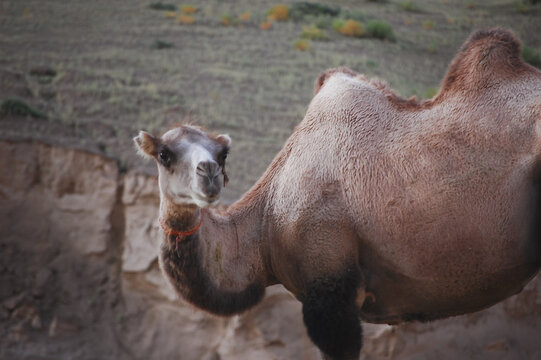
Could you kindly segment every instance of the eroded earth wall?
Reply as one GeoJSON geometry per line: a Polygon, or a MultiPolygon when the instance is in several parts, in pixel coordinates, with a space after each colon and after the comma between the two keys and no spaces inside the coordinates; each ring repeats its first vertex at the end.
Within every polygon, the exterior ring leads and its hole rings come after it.
{"type": "MultiPolygon", "coordinates": [[[[307,337],[302,323],[301,304],[280,286],[268,287],[266,297],[260,305],[244,314],[230,318],[218,318],[197,310],[177,299],[160,274],[157,261],[157,209],[159,201],[156,177],[139,173],[120,174],[115,161],[97,154],[30,141],[6,141],[0,143],[0,359],[232,359],[318,359],[318,353],[307,337]]],[[[539,274],[520,294],[482,312],[424,324],[415,323],[397,326],[364,324],[365,338],[362,359],[495,359],[540,359],[541,355],[541,278],[539,274]]]]}

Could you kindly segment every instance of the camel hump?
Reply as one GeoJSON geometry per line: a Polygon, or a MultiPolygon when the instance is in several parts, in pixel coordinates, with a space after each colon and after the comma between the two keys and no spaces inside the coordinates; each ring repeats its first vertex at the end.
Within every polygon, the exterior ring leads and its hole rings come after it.
{"type": "Polygon", "coordinates": [[[523,64],[520,57],[521,51],[521,44],[517,37],[510,31],[505,29],[496,28],[492,29],[478,30],[472,34],[459,51],[459,56],[463,53],[463,57],[471,61],[473,66],[480,66],[483,68],[493,66],[498,68],[505,67],[519,67],[523,64]]]}
{"type": "Polygon", "coordinates": [[[328,79],[333,75],[337,73],[342,73],[354,77],[358,75],[357,73],[350,69],[345,67],[337,67],[339,68],[335,68],[329,69],[320,74],[317,78],[314,85],[314,95],[316,95],[327,80],[328,79]]]}
{"type": "Polygon", "coordinates": [[[442,85],[442,90],[447,91],[461,91],[469,88],[474,89],[484,85],[496,76],[500,78],[510,78],[519,74],[527,68],[521,58],[521,43],[511,31],[499,28],[489,29],[479,30],[473,33],[463,45],[451,63],[442,85]]]}
{"type": "Polygon", "coordinates": [[[519,56],[521,44],[518,39],[510,30],[499,28],[495,28],[491,29],[481,29],[473,32],[463,45],[460,51],[463,51],[474,46],[478,45],[483,42],[491,46],[494,45],[499,46],[515,56],[519,56]]]}

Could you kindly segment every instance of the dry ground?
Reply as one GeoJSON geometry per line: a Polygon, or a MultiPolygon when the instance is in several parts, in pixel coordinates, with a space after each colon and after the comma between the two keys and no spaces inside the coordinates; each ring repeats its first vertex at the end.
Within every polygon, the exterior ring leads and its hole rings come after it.
{"type": "MultiPolygon", "coordinates": [[[[229,168],[231,183],[224,197],[230,201],[241,195],[261,174],[302,117],[311,98],[313,81],[324,69],[342,65],[385,80],[402,95],[431,96],[437,88],[449,62],[461,44],[475,28],[499,26],[511,28],[527,45],[541,51],[541,5],[525,5],[515,0],[475,1],[457,0],[412,0],[412,12],[404,1],[333,1],[334,5],[349,9],[366,22],[371,19],[385,20],[392,25],[398,41],[392,42],[344,37],[332,30],[325,30],[331,41],[311,42],[312,50],[305,52],[298,51],[293,44],[308,23],[277,22],[270,30],[263,31],[259,27],[273,1],[228,1],[208,0],[192,2],[198,8],[193,25],[179,25],[176,19],[166,18],[165,12],[148,9],[151,1],[133,0],[106,1],[16,0],[0,2],[0,99],[19,98],[48,114],[47,120],[3,115],[0,119],[0,134],[5,137],[33,137],[55,142],[96,149],[117,159],[123,168],[143,167],[152,170],[153,164],[144,164],[135,157],[131,140],[140,128],[159,133],[178,122],[188,120],[216,131],[229,133],[234,141],[229,168]],[[251,13],[251,20],[239,26],[223,27],[219,19],[226,12],[235,17],[246,11],[251,13]],[[35,75],[36,70],[43,67],[55,70],[55,76],[35,75]],[[154,49],[156,41],[169,42],[172,48],[154,49]]],[[[170,1],[180,7],[183,3],[170,1]]]]}

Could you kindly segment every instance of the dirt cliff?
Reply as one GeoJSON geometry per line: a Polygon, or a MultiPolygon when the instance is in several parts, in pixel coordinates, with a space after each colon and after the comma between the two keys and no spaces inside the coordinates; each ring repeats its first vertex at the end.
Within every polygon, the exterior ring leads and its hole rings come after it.
{"type": "MultiPolygon", "coordinates": [[[[282,286],[269,287],[264,301],[254,309],[233,318],[218,318],[197,310],[177,299],[162,278],[157,263],[157,233],[156,218],[159,199],[156,179],[149,175],[132,172],[121,174],[115,161],[98,154],[31,141],[6,141],[0,141],[0,307],[0,359],[214,359],[318,359],[318,353],[307,337],[302,323],[301,306],[282,286]]],[[[478,313],[425,324],[414,323],[397,326],[364,324],[365,342],[362,359],[457,359],[528,359],[541,358],[541,278],[539,274],[522,292],[493,307],[478,313]]]]}

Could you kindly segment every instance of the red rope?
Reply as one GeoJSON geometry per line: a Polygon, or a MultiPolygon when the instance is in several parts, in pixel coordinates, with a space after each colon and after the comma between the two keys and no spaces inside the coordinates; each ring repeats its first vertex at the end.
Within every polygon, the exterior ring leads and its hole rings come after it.
{"type": "Polygon", "coordinates": [[[201,215],[200,220],[197,226],[191,230],[187,231],[177,231],[170,228],[166,226],[161,218],[159,218],[159,222],[164,232],[168,235],[173,235],[177,237],[182,236],[184,237],[192,235],[199,230],[200,227],[202,223],[204,215],[204,209],[201,209],[201,215]]]}

